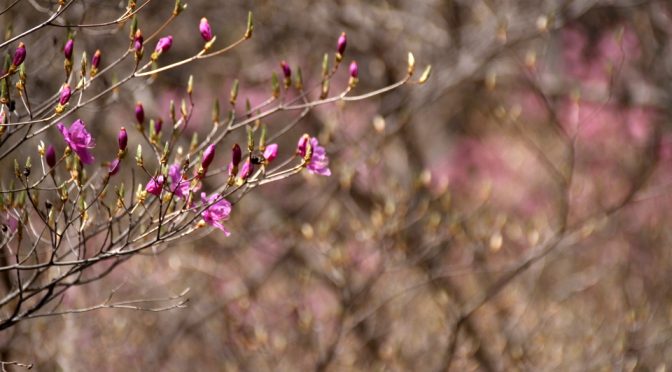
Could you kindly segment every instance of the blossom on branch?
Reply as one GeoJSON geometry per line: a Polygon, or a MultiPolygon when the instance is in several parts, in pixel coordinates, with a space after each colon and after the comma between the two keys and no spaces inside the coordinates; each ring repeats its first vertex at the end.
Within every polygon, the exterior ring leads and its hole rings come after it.
{"type": "Polygon", "coordinates": [[[305,158],[309,151],[308,144],[310,144],[310,150],[311,154],[308,163],[307,168],[310,173],[325,176],[330,176],[331,172],[329,168],[329,159],[327,156],[325,148],[319,144],[318,139],[314,137],[310,138],[306,135],[305,135],[300,138],[297,148],[297,151],[300,156],[305,158]]]}
{"type": "Polygon", "coordinates": [[[203,220],[208,224],[223,231],[226,236],[230,236],[230,231],[223,226],[221,222],[228,219],[232,208],[230,203],[219,195],[215,194],[209,197],[208,198],[204,192],[200,194],[203,205],[209,205],[202,213],[203,220]]]}
{"type": "Polygon", "coordinates": [[[81,119],[77,119],[68,129],[62,123],[58,123],[57,126],[67,144],[77,155],[84,164],[91,164],[95,159],[89,150],[95,147],[95,141],[91,135],[86,129],[84,123],[81,119]]]}

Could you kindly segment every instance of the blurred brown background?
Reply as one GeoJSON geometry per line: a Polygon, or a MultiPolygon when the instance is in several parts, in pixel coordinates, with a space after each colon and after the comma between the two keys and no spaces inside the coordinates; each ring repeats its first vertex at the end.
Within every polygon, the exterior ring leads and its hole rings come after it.
{"type": "MultiPolygon", "coordinates": [[[[221,46],[232,42],[244,34],[247,11],[255,13],[255,36],[229,54],[174,69],[153,80],[133,80],[113,95],[79,111],[99,140],[96,156],[104,161],[106,141],[123,125],[132,128],[134,101],[142,101],[149,117],[166,117],[170,98],[183,96],[189,74],[194,74],[197,106],[190,130],[205,134],[210,128],[210,107],[215,96],[225,103],[234,78],[241,79],[240,96],[258,104],[270,94],[270,77],[282,59],[301,69],[308,86],[319,82],[322,54],[333,52],[341,30],[349,35],[345,61],[358,60],[361,80],[354,93],[362,93],[394,83],[405,75],[407,51],[413,51],[420,70],[431,63],[434,76],[423,86],[409,85],[369,100],[318,107],[279,140],[281,157],[291,154],[301,133],[315,134],[325,143],[333,165],[331,178],[303,175],[256,190],[237,203],[227,226],[233,231],[229,239],[217,232],[132,258],[102,281],[67,292],[65,305],[83,308],[103,301],[120,283],[119,299],[165,297],[190,287],[188,308],[157,313],[109,309],[85,314],[25,321],[0,335],[3,359],[33,362],[37,371],[144,370],[180,371],[413,370],[625,370],[664,371],[672,365],[672,264],[670,224],[672,136],[669,126],[672,8],[667,1],[432,1],[194,1],[161,35],[174,35],[174,46],[161,62],[168,63],[197,53],[202,43],[197,29],[200,17],[207,16],[221,46]]],[[[68,29],[49,27],[26,40],[32,92],[43,99],[59,88],[62,71],[61,51],[68,29]]],[[[101,48],[104,65],[126,49],[128,26],[76,30],[75,56],[101,48]]],[[[100,22],[117,18],[126,4],[118,1],[79,1],[61,19],[70,23],[100,22]]],[[[0,18],[18,32],[48,16],[38,10],[47,1],[25,0],[0,18]]],[[[154,30],[171,14],[172,2],[153,1],[138,16],[141,30],[154,30]]],[[[296,113],[281,113],[265,120],[273,134],[296,113]]],[[[333,78],[333,92],[347,83],[344,69],[333,78]]],[[[229,137],[221,150],[244,138],[242,132],[229,137]]],[[[224,166],[230,155],[222,150],[214,164],[224,166]]],[[[206,186],[213,190],[223,179],[212,178],[206,186]]],[[[130,130],[131,149],[137,142],[130,130]]]]}

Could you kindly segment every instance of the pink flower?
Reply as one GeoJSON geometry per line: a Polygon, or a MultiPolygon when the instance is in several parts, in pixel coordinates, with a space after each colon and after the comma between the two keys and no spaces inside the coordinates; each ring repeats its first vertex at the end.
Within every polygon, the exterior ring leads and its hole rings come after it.
{"type": "Polygon", "coordinates": [[[266,160],[270,163],[271,162],[277,157],[278,153],[278,145],[274,143],[275,144],[271,144],[267,145],[264,151],[263,155],[266,160]]]}
{"type": "Polygon", "coordinates": [[[164,182],[164,178],[162,174],[157,177],[152,178],[147,184],[146,187],[146,191],[151,194],[157,196],[159,196],[162,190],[164,182]]]}
{"type": "MultiPolygon", "coordinates": [[[[309,163],[307,167],[308,171],[311,173],[324,176],[330,176],[331,172],[329,168],[329,160],[327,156],[325,148],[319,145],[317,138],[313,137],[310,140],[312,151],[312,155],[309,163]]],[[[298,152],[300,156],[305,157],[307,149],[307,135],[301,138],[298,144],[298,152]]]]}
{"type": "MultiPolygon", "coordinates": [[[[185,199],[188,197],[190,190],[190,182],[184,179],[180,164],[175,163],[169,167],[169,175],[171,182],[170,191],[174,193],[176,197],[185,199]]],[[[193,189],[194,192],[200,190],[200,184],[193,189]]]]}
{"type": "Polygon", "coordinates": [[[155,48],[155,52],[159,53],[163,53],[168,51],[171,47],[173,42],[173,37],[171,36],[167,36],[160,39],[159,40],[155,48]]]}
{"type": "Polygon", "coordinates": [[[208,22],[208,20],[204,17],[200,19],[199,30],[202,37],[206,42],[210,41],[213,37],[213,35],[211,27],[208,22]]]}
{"type": "Polygon", "coordinates": [[[90,154],[89,150],[95,147],[95,142],[90,133],[86,130],[84,122],[80,119],[77,119],[71,126],[70,128],[66,128],[62,123],[58,123],[57,126],[58,130],[60,131],[71,150],[75,152],[84,164],[91,164],[95,158],[90,154]]]}
{"type": "Polygon", "coordinates": [[[204,206],[209,205],[202,213],[203,220],[208,224],[223,231],[226,236],[230,236],[230,231],[223,226],[221,222],[228,219],[232,209],[231,205],[227,200],[216,194],[213,195],[208,198],[205,193],[201,193],[201,199],[204,206]]]}

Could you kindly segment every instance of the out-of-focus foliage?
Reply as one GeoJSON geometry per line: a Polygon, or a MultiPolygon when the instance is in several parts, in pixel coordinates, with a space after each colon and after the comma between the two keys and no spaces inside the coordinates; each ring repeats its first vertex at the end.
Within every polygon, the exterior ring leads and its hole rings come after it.
{"type": "MultiPolygon", "coordinates": [[[[66,295],[73,307],[103,301],[111,289],[155,298],[191,288],[189,308],[160,313],[111,310],[24,322],[0,335],[2,360],[31,361],[41,370],[380,370],[663,370],[672,363],[672,243],[671,226],[672,138],[670,127],[672,7],[663,1],[460,1],[456,0],[216,2],[193,0],[180,20],[165,31],[173,34],[175,58],[188,56],[198,38],[198,20],[206,14],[218,38],[231,43],[243,33],[248,9],[255,13],[255,36],[235,53],[168,72],[148,87],[121,89],[116,100],[88,112],[95,131],[111,136],[134,119],[128,109],[139,98],[156,116],[193,69],[198,69],[195,93],[198,102],[192,131],[208,132],[210,96],[226,101],[233,79],[241,78],[240,96],[257,103],[270,88],[270,71],[278,72],[281,59],[302,70],[305,81],[318,83],[322,53],[332,53],[341,30],[349,35],[345,61],[357,60],[360,68],[358,90],[365,91],[393,83],[406,73],[406,51],[433,65],[433,75],[422,89],[403,88],[372,100],[315,108],[287,138],[296,138],[303,132],[318,133],[332,160],[332,177],[303,176],[270,185],[238,204],[230,222],[231,237],[215,234],[125,262],[103,281],[66,295]]],[[[117,4],[83,1],[71,21],[102,21],[115,14],[117,4]]],[[[31,0],[0,18],[21,29],[36,21],[31,0]]],[[[154,1],[138,18],[150,25],[173,9],[154,1]]],[[[108,40],[107,31],[81,29],[91,49],[108,40]]],[[[67,30],[53,29],[53,37],[39,40],[46,45],[63,43],[67,30]]],[[[293,153],[296,143],[280,141],[280,153],[293,153]]],[[[284,120],[281,114],[267,123],[270,127],[284,120]]],[[[55,62],[45,54],[44,65],[55,62]]]]}

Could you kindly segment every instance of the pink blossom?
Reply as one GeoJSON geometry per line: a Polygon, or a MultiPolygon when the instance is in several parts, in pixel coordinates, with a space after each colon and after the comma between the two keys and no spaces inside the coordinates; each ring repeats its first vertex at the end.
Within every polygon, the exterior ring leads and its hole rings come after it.
{"type": "MultiPolygon", "coordinates": [[[[176,197],[185,199],[188,197],[190,190],[190,182],[184,179],[183,174],[181,167],[179,163],[175,163],[169,167],[169,176],[171,180],[171,184],[170,191],[174,193],[176,197]]],[[[200,188],[200,184],[193,188],[193,191],[198,191],[200,188]]]]}
{"type": "Polygon", "coordinates": [[[164,182],[164,178],[162,174],[157,177],[152,178],[147,184],[146,187],[146,191],[151,194],[157,196],[159,196],[162,190],[164,182]]]}
{"type": "Polygon", "coordinates": [[[209,206],[202,213],[203,220],[208,224],[223,231],[226,236],[230,236],[230,231],[223,226],[221,222],[227,220],[228,220],[232,207],[230,203],[219,195],[215,194],[208,198],[205,193],[201,193],[201,199],[204,206],[209,206]]]}
{"type": "MultiPolygon", "coordinates": [[[[314,137],[310,138],[310,142],[312,149],[312,155],[307,168],[310,173],[326,176],[330,176],[331,172],[329,168],[329,160],[327,156],[325,148],[319,145],[318,139],[314,137]]],[[[305,157],[307,149],[307,136],[303,136],[298,143],[298,151],[301,156],[305,157]]]]}
{"type": "Polygon", "coordinates": [[[274,143],[266,146],[266,147],[263,154],[264,158],[270,163],[271,162],[277,157],[278,153],[278,145],[274,143]]]}
{"type": "Polygon", "coordinates": [[[95,159],[92,155],[89,150],[95,147],[95,142],[90,133],[86,130],[84,122],[80,119],[77,119],[71,126],[70,128],[66,128],[62,123],[58,123],[57,126],[58,130],[60,131],[71,150],[75,152],[84,164],[91,164],[95,159]]]}

